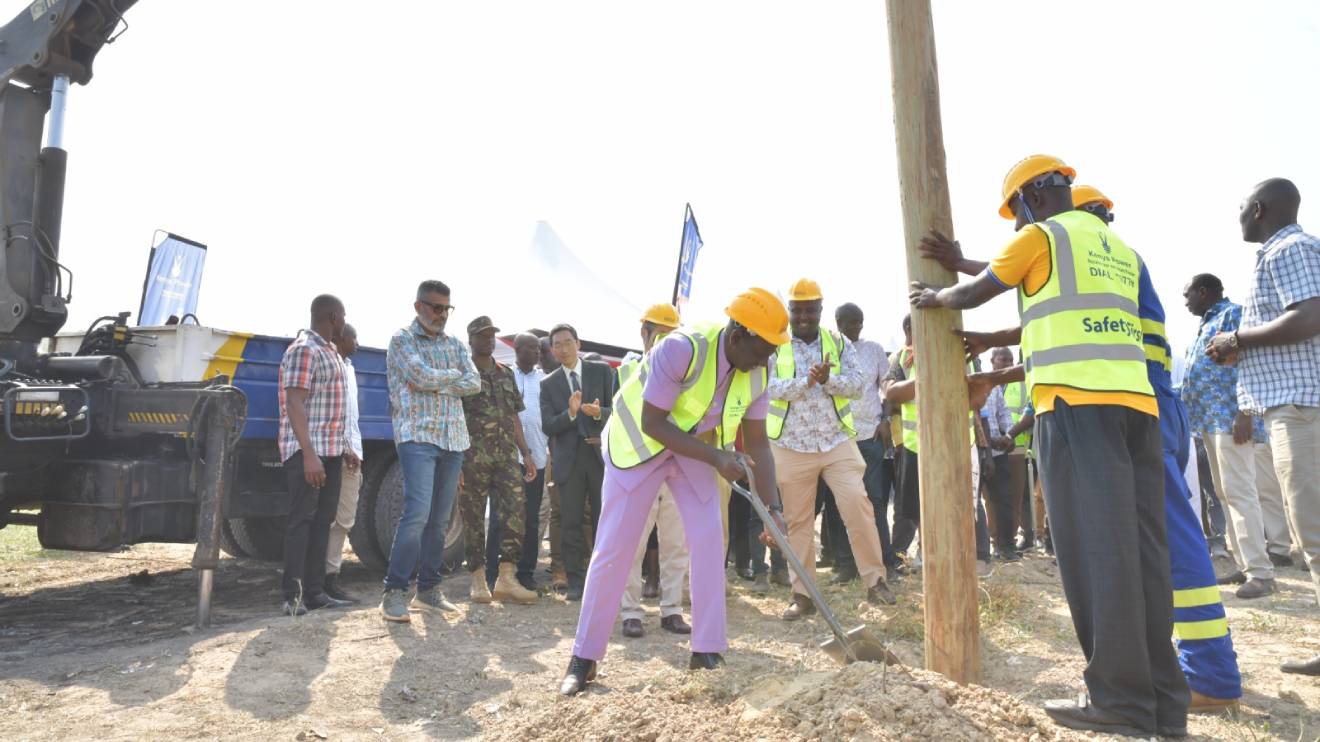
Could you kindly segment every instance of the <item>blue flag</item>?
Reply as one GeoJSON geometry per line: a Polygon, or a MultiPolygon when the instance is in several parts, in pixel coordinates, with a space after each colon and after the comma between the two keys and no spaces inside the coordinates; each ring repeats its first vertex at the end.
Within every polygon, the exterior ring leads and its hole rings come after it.
{"type": "Polygon", "coordinates": [[[690,204],[687,207],[682,237],[678,271],[675,288],[674,300],[675,306],[681,310],[682,306],[691,298],[692,279],[698,254],[703,244],[690,204]]]}
{"type": "Polygon", "coordinates": [[[162,326],[171,315],[181,318],[185,315],[196,311],[207,250],[206,246],[172,234],[166,234],[166,238],[152,250],[138,319],[139,326],[162,326]]]}

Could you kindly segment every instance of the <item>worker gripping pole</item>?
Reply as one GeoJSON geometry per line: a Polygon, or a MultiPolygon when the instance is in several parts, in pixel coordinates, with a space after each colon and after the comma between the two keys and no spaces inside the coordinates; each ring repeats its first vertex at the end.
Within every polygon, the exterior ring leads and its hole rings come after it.
{"type": "MultiPolygon", "coordinates": [[[[979,638],[968,426],[968,396],[964,378],[964,351],[952,330],[962,324],[959,312],[943,309],[912,312],[917,373],[920,459],[921,529],[925,623],[925,667],[962,684],[976,681],[979,671],[979,638]]],[[[919,239],[932,228],[953,236],[940,115],[937,64],[929,0],[887,0],[888,23],[898,167],[909,279],[941,286],[953,285],[956,278],[933,260],[924,259],[918,249],[919,239]]]]}

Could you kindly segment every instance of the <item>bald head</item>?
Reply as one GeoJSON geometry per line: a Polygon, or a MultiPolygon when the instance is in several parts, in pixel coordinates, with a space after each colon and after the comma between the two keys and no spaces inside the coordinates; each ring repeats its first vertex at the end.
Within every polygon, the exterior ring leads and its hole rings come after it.
{"type": "Polygon", "coordinates": [[[1256,185],[1241,206],[1239,218],[1244,242],[1263,243],[1280,230],[1297,222],[1300,203],[1300,194],[1295,184],[1284,178],[1272,178],[1256,185]]]}
{"type": "Polygon", "coordinates": [[[328,294],[322,294],[313,299],[310,308],[311,329],[328,341],[333,343],[338,341],[344,327],[346,310],[343,303],[338,297],[328,294]]]}

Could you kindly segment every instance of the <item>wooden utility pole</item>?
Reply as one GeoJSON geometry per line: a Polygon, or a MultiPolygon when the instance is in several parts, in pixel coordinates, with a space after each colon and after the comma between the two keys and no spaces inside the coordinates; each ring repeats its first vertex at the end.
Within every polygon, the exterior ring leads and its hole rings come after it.
{"type": "MultiPolygon", "coordinates": [[[[968,410],[963,347],[951,330],[962,325],[959,311],[943,310],[913,310],[912,320],[918,394],[921,512],[926,667],[962,684],[976,681],[979,672],[978,594],[975,563],[968,410]]],[[[933,228],[952,238],[953,232],[942,135],[936,54],[929,0],[887,0],[898,167],[909,279],[941,286],[953,285],[957,278],[934,261],[923,258],[918,248],[919,239],[933,228]]]]}

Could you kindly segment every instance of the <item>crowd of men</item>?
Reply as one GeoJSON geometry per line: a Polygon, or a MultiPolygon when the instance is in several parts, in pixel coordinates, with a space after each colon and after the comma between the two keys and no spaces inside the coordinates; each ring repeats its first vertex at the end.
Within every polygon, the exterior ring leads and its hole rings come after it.
{"type": "MultiPolygon", "coordinates": [[[[792,588],[782,619],[794,622],[817,611],[804,582],[815,578],[818,517],[822,554],[841,584],[860,578],[867,602],[893,605],[892,584],[920,566],[919,394],[910,316],[903,319],[904,346],[891,352],[861,336],[865,316],[855,303],[837,305],[834,331],[821,325],[825,297],[818,283],[805,277],[787,289],[787,302],[758,287],[731,298],[724,322],[682,324],[673,305],[656,304],[639,319],[643,351],[612,365],[583,357],[577,331],[568,323],[513,337],[515,367],[494,360],[499,328],[485,315],[468,323],[466,339],[447,332],[451,289],[436,280],[418,286],[412,322],[391,338],[387,353],[390,406],[405,495],[379,608],[386,621],[408,621],[410,609],[456,611],[441,589],[445,531],[455,502],[463,522],[471,601],[531,604],[552,590],[582,604],[573,656],[559,690],[573,696],[592,682],[619,614],[625,638],[644,635],[642,599],[660,597],[661,629],[690,637],[693,670],[718,667],[728,646],[725,627],[726,570],[764,594],[776,584],[792,588]],[[789,574],[782,556],[765,548],[775,527],[784,533],[806,574],[789,574]],[[731,486],[762,500],[774,523],[764,523],[731,486]],[[547,584],[538,579],[537,564],[547,531],[551,550],[547,584]],[[689,592],[692,624],[682,613],[689,592]]],[[[934,232],[921,242],[926,257],[974,278],[947,288],[912,284],[913,311],[973,308],[1010,289],[1018,293],[1021,326],[995,332],[960,331],[969,359],[968,447],[977,559],[1015,561],[1038,546],[1055,557],[1086,665],[1082,698],[1046,704],[1050,717],[1067,727],[1140,736],[1185,734],[1187,712],[1231,708],[1243,692],[1219,586],[1236,584],[1236,597],[1253,600],[1277,591],[1275,571],[1304,561],[1320,598],[1320,243],[1296,225],[1300,198],[1294,184],[1278,178],[1257,185],[1241,205],[1242,238],[1261,245],[1245,306],[1232,303],[1213,274],[1193,275],[1182,296],[1202,324],[1176,388],[1163,308],[1143,259],[1112,230],[1113,203],[1059,159],[1039,154],[1017,163],[1005,179],[1000,211],[1018,230],[989,263],[966,258],[960,245],[934,232]],[[1210,481],[1188,487],[1199,449],[1206,455],[1210,481]]],[[[285,546],[284,609],[289,615],[356,602],[337,577],[361,482],[362,449],[352,357],[357,342],[340,300],[324,294],[312,303],[310,326],[290,345],[280,369],[280,450],[293,500],[285,546]]],[[[1297,657],[1283,670],[1320,676],[1320,658],[1297,657]]]]}

